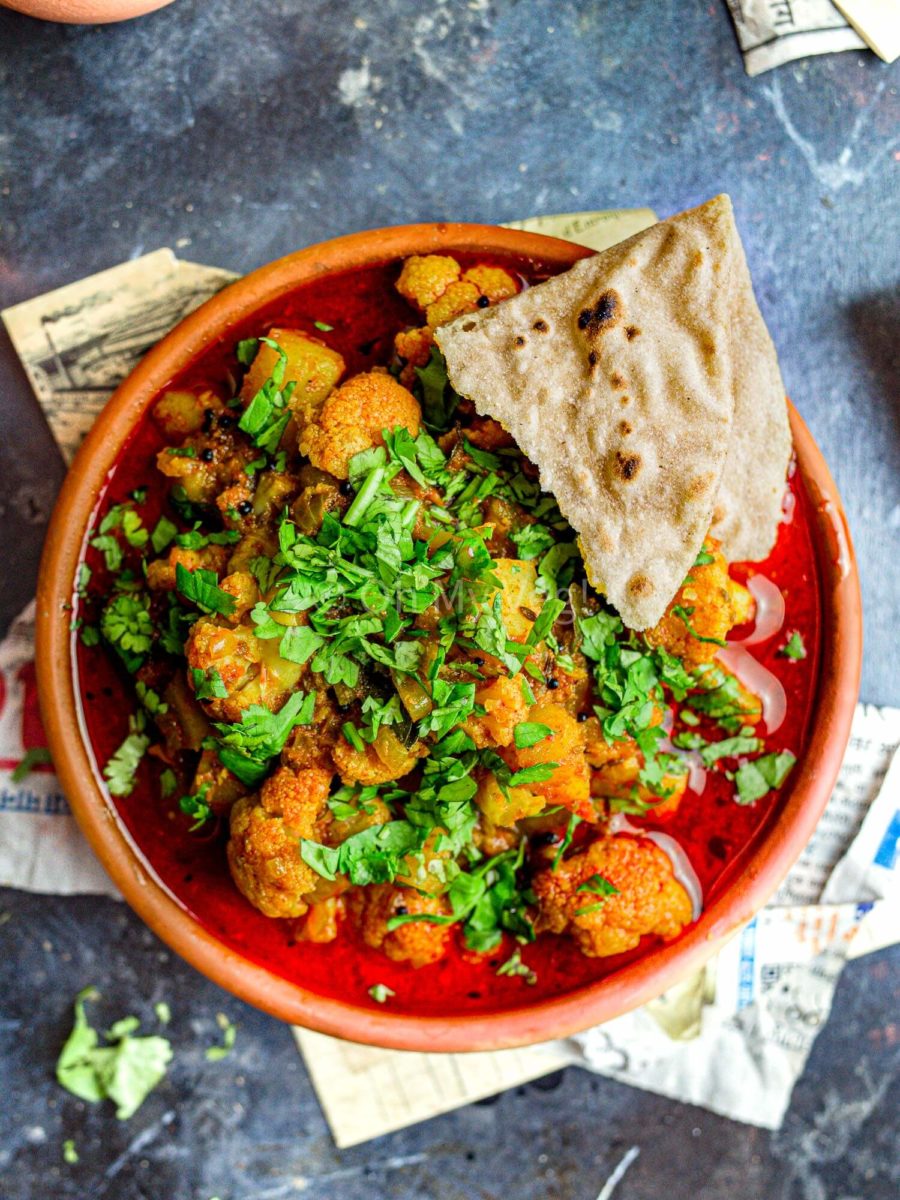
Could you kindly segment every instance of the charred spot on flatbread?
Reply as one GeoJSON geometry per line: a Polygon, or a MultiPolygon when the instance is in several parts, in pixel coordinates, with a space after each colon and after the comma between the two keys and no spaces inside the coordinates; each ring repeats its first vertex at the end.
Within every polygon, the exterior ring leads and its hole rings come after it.
{"type": "Polygon", "coordinates": [[[516,335],[514,339],[514,344],[516,348],[521,348],[525,346],[526,342],[526,338],[522,335],[516,335]]]}
{"type": "Polygon", "coordinates": [[[589,343],[594,343],[605,332],[619,324],[623,317],[623,305],[621,297],[614,288],[605,288],[591,306],[583,308],[578,315],[577,324],[579,330],[583,331],[589,343]]]}
{"type": "Polygon", "coordinates": [[[642,459],[639,454],[632,452],[626,452],[620,449],[614,452],[610,459],[610,470],[615,479],[628,483],[637,478],[642,466],[642,459]]]}
{"type": "Polygon", "coordinates": [[[644,574],[640,572],[636,572],[628,581],[626,587],[627,592],[633,600],[645,599],[651,596],[654,591],[654,586],[651,580],[644,574]]]}
{"type": "Polygon", "coordinates": [[[624,388],[626,385],[624,378],[617,372],[613,372],[610,376],[610,384],[613,389],[618,390],[624,388]]]}
{"type": "Polygon", "coordinates": [[[619,424],[619,433],[624,437],[629,435],[634,431],[632,426],[626,419],[622,419],[619,424]]]}
{"type": "Polygon", "coordinates": [[[549,327],[546,321],[542,318],[539,318],[533,322],[532,329],[537,332],[544,333],[549,332],[549,327]]]}
{"type": "Polygon", "coordinates": [[[625,329],[626,338],[631,341],[640,335],[641,331],[636,325],[628,325],[625,329]]]}

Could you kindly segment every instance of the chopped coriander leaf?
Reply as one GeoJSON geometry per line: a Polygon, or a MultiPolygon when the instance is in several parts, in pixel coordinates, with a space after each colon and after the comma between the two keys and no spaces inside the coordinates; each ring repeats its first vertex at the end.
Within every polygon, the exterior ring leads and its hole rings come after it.
{"type": "Polygon", "coordinates": [[[551,870],[555,872],[559,866],[567,849],[571,845],[576,827],[581,823],[581,818],[572,812],[569,818],[566,830],[562,841],[557,851],[552,864],[551,870]]]}
{"type": "Polygon", "coordinates": [[[95,625],[83,625],[80,630],[80,639],[83,645],[87,647],[93,647],[99,645],[100,641],[100,629],[95,625]]]}
{"type": "Polygon", "coordinates": [[[230,1053],[235,1043],[237,1030],[237,1026],[228,1019],[225,1014],[219,1013],[216,1019],[219,1026],[223,1033],[222,1044],[208,1047],[205,1052],[205,1058],[210,1062],[221,1061],[230,1053]]]}
{"type": "Polygon", "coordinates": [[[538,568],[539,584],[548,596],[555,597],[572,582],[575,566],[581,557],[575,542],[558,542],[541,558],[538,568]]]}
{"type": "Polygon", "coordinates": [[[174,771],[168,767],[161,772],[160,779],[160,788],[162,796],[165,798],[171,795],[177,786],[177,778],[174,771]]]}
{"type": "Polygon", "coordinates": [[[737,792],[736,803],[743,805],[751,804],[782,784],[796,761],[795,757],[790,751],[767,754],[742,764],[734,775],[737,792]]]}
{"type": "Polygon", "coordinates": [[[415,371],[421,388],[423,418],[429,428],[442,432],[448,429],[460,398],[448,382],[445,362],[442,354],[437,346],[432,346],[429,361],[424,368],[415,367],[415,371]]]}
{"type": "Polygon", "coordinates": [[[49,750],[45,747],[34,747],[25,751],[22,759],[14,769],[11,776],[12,782],[17,783],[22,782],[38,765],[53,765],[49,750]]]}
{"type": "Polygon", "coordinates": [[[171,457],[197,458],[197,452],[194,447],[168,447],[165,452],[171,457]]]}
{"type": "Polygon", "coordinates": [[[602,898],[596,902],[584,907],[576,909],[574,915],[578,916],[585,915],[602,908],[607,898],[620,894],[620,890],[601,874],[596,873],[577,887],[577,892],[587,892],[602,898]]]}
{"type": "Polygon", "coordinates": [[[240,364],[244,366],[250,366],[255,358],[259,347],[259,338],[248,338],[238,342],[236,348],[236,356],[240,364]]]}
{"type": "Polygon", "coordinates": [[[520,948],[516,948],[510,957],[497,968],[496,975],[501,976],[513,976],[522,977],[527,985],[534,986],[537,982],[537,975],[534,970],[522,961],[520,948]]]}
{"type": "Polygon", "coordinates": [[[156,554],[160,554],[171,542],[178,532],[177,526],[163,514],[159,519],[150,536],[151,545],[156,554]]]}
{"type": "Polygon", "coordinates": [[[105,639],[117,652],[128,670],[132,673],[137,670],[151,649],[154,629],[149,610],[149,596],[142,592],[116,594],[101,613],[100,632],[105,639]]]}
{"type": "Polygon", "coordinates": [[[204,670],[200,668],[192,668],[191,673],[195,696],[199,700],[208,700],[216,698],[224,698],[228,697],[228,691],[218,670],[211,668],[204,670]]]}
{"type": "Polygon", "coordinates": [[[167,1025],[171,1019],[171,1010],[169,1004],[164,1001],[159,1001],[154,1006],[154,1012],[160,1024],[167,1025]]]}
{"type": "Polygon", "coordinates": [[[712,644],[723,647],[727,644],[724,640],[713,637],[705,636],[697,632],[690,620],[695,610],[693,606],[689,606],[675,605],[672,609],[672,615],[676,617],[682,621],[691,637],[700,642],[712,644]]]}
{"type": "Polygon", "coordinates": [[[515,746],[519,749],[529,748],[551,736],[553,731],[549,726],[536,722],[520,722],[515,726],[514,733],[515,746]]]}
{"type": "Polygon", "coordinates": [[[235,597],[218,587],[218,581],[216,573],[198,568],[191,572],[180,563],[176,563],[176,589],[186,599],[194,602],[203,611],[229,615],[235,610],[235,597]]]}
{"type": "Polygon", "coordinates": [[[705,745],[700,748],[700,755],[705,766],[709,767],[715,762],[722,758],[754,753],[762,749],[763,744],[762,740],[752,735],[752,730],[743,730],[740,734],[705,745]]]}
{"type": "Polygon", "coordinates": [[[694,566],[700,566],[707,565],[715,561],[714,555],[709,552],[704,544],[695,561],[694,566]]]}
{"type": "Polygon", "coordinates": [[[391,997],[395,996],[396,992],[385,984],[377,983],[368,988],[368,994],[376,1003],[383,1004],[391,997]]]}
{"type": "Polygon", "coordinates": [[[130,720],[131,731],[105,765],[102,772],[111,794],[118,797],[129,796],[134,788],[136,771],[150,743],[150,739],[143,731],[143,721],[132,716],[130,720]]]}
{"type": "Polygon", "coordinates": [[[543,554],[552,547],[555,541],[553,534],[546,526],[536,523],[523,526],[517,530],[513,530],[509,536],[516,546],[520,558],[527,560],[536,558],[543,554]]]}
{"type": "Polygon", "coordinates": [[[315,328],[320,331],[325,332],[331,332],[334,328],[334,326],[318,320],[313,322],[315,328]]]}
{"type": "Polygon", "coordinates": [[[63,1144],[63,1159],[69,1165],[76,1165],[80,1160],[74,1140],[70,1138],[65,1140],[63,1144]]]}
{"type": "Polygon", "coordinates": [[[365,746],[356,727],[350,722],[345,722],[341,728],[342,733],[345,739],[351,747],[359,753],[364,753],[365,746]]]}
{"type": "Polygon", "coordinates": [[[171,1043],[158,1036],[132,1036],[136,1026],[134,1019],[116,1022],[105,1036],[110,1045],[100,1046],[98,1033],[88,1022],[85,1012],[85,1001],[98,998],[98,992],[89,986],[79,993],[74,1004],[75,1018],[72,1030],[60,1054],[56,1067],[56,1079],[68,1092],[93,1104],[109,1097],[116,1105],[116,1116],[125,1121],[135,1113],[151,1090],[162,1080],[172,1056],[171,1043]]]}
{"type": "Polygon", "coordinates": [[[312,719],[315,702],[315,692],[304,693],[298,691],[291,695],[277,714],[260,705],[251,705],[242,712],[240,723],[216,724],[221,743],[258,762],[272,758],[281,752],[290,733],[296,726],[309,724],[312,719]]]}
{"type": "Polygon", "coordinates": [[[192,818],[194,823],[190,827],[189,832],[193,832],[202,827],[212,817],[212,811],[205,799],[209,789],[209,783],[204,783],[196,793],[184,795],[179,799],[179,808],[182,813],[192,818]]]}
{"type": "Polygon", "coordinates": [[[289,627],[278,626],[282,635],[279,647],[279,653],[282,658],[300,665],[304,664],[318,651],[325,641],[324,637],[308,626],[302,625],[289,627]]]}
{"type": "Polygon", "coordinates": [[[786,644],[778,651],[779,655],[795,661],[806,659],[807,653],[802,636],[797,629],[791,632],[786,644]]]}
{"type": "Polygon", "coordinates": [[[91,568],[85,563],[80,563],[76,577],[76,593],[81,597],[85,597],[92,574],[91,568]]]}
{"type": "Polygon", "coordinates": [[[90,546],[102,553],[107,570],[114,573],[121,569],[124,557],[122,547],[113,534],[101,534],[91,538],[89,542],[90,546]]]}
{"type": "Polygon", "coordinates": [[[548,762],[526,767],[512,774],[508,780],[508,786],[515,787],[523,787],[531,784],[545,782],[551,778],[560,764],[553,762],[548,762]]]}
{"type": "Polygon", "coordinates": [[[255,446],[271,454],[275,453],[291,415],[286,406],[296,385],[293,381],[282,387],[288,360],[287,354],[276,342],[269,338],[259,339],[277,352],[278,358],[270,376],[252,398],[239,421],[239,428],[251,438],[255,446]]]}

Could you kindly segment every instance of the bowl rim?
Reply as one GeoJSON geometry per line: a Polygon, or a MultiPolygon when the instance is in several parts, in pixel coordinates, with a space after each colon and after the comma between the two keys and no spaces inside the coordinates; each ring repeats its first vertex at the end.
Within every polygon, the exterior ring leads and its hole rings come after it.
{"type": "Polygon", "coordinates": [[[766,903],[806,844],[830,795],[843,758],[858,693],[862,653],[861,599],[854,551],[838,491],[813,437],[791,404],[789,410],[798,467],[810,499],[811,529],[822,587],[822,647],[814,724],[785,804],[756,836],[739,876],[677,941],[655,948],[615,974],[522,1008],[453,1016],[429,1016],[374,1010],[317,994],[240,955],[199,924],[140,859],[99,778],[83,725],[75,682],[71,605],[91,518],[129,433],[160,390],[228,332],[295,288],[325,275],[423,253],[450,252],[513,255],[551,269],[565,269],[594,251],[555,238],[496,226],[440,222],[392,227],[348,235],[289,254],[232,283],[187,316],[154,347],[119,386],[98,417],[67,474],[51,518],[40,566],[36,611],[36,667],[41,712],[53,762],[76,819],[106,871],[140,918],[181,957],[232,994],[287,1022],[355,1042],[414,1051],[474,1051],[521,1046],[568,1035],[610,1019],[649,1001],[705,962],[766,903]]]}

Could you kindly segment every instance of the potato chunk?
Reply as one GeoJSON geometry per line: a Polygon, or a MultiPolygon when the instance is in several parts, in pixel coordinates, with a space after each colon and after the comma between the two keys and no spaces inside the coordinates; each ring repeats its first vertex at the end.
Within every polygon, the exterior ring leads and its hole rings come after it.
{"type": "MultiPolygon", "coordinates": [[[[299,331],[277,327],[269,331],[269,338],[277,343],[288,357],[283,383],[296,383],[288,405],[301,420],[306,420],[325,399],[341,378],[345,368],[344,360],[338,352],[299,331]]],[[[246,406],[270,377],[279,358],[277,351],[261,341],[257,354],[244,379],[240,397],[246,406]]]]}

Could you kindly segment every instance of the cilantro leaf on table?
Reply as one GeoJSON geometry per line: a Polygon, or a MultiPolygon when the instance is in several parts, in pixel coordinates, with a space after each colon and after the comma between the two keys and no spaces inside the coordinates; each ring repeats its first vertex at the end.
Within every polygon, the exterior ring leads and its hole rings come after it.
{"type": "Polygon", "coordinates": [[[12,772],[11,778],[13,783],[21,783],[38,765],[53,765],[49,749],[45,747],[33,747],[25,751],[21,760],[12,772]]]}
{"type": "Polygon", "coordinates": [[[208,1047],[205,1051],[206,1060],[212,1062],[220,1061],[229,1055],[234,1046],[237,1032],[237,1026],[229,1020],[225,1014],[218,1013],[216,1019],[217,1023],[223,1034],[222,1043],[208,1047]]]}
{"type": "Polygon", "coordinates": [[[105,1036],[110,1045],[101,1046],[97,1031],[89,1024],[85,1011],[85,1002],[99,997],[96,989],[89,987],[81,991],[75,999],[73,1028],[60,1054],[56,1067],[56,1079],[66,1090],[83,1100],[94,1103],[109,1097],[116,1105],[116,1115],[121,1121],[130,1118],[164,1076],[172,1055],[171,1045],[167,1039],[155,1035],[138,1037],[132,1035],[138,1024],[135,1018],[128,1018],[115,1024],[105,1036]]]}

